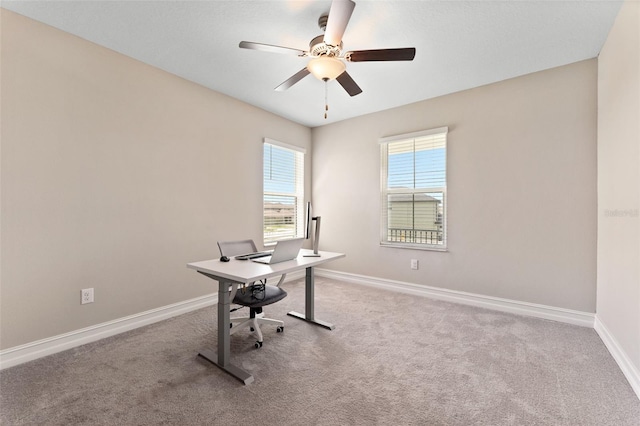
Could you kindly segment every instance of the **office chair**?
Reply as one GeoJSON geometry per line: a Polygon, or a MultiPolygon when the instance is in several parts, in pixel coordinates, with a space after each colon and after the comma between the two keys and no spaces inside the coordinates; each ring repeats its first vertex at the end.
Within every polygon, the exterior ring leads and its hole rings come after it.
{"type": "MultiPolygon", "coordinates": [[[[262,311],[262,307],[282,300],[288,294],[280,286],[284,280],[286,274],[283,274],[276,286],[266,284],[266,281],[259,283],[254,282],[238,288],[231,303],[245,307],[249,307],[250,311],[249,317],[231,318],[230,320],[231,324],[230,335],[242,328],[249,326],[251,331],[256,333],[258,339],[255,344],[256,349],[262,347],[263,343],[263,336],[260,327],[261,324],[270,324],[277,325],[277,332],[283,332],[284,328],[283,321],[273,319],[265,318],[262,311]]],[[[230,257],[238,255],[256,252],[257,249],[253,240],[242,240],[238,241],[218,242],[218,246],[220,251],[221,256],[225,256],[230,257]]]]}

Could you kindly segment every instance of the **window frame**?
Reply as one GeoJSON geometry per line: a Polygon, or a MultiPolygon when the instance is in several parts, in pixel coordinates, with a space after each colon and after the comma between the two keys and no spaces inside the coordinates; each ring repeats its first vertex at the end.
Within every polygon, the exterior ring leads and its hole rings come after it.
{"type": "Polygon", "coordinates": [[[265,137],[263,140],[262,155],[263,172],[262,175],[262,232],[263,246],[267,247],[275,245],[279,240],[302,237],[304,232],[305,171],[304,166],[305,161],[306,149],[265,137]],[[289,151],[295,153],[294,176],[295,191],[291,193],[289,192],[267,192],[265,186],[265,149],[268,144],[273,148],[289,151]],[[293,236],[289,235],[278,238],[266,232],[265,209],[265,199],[268,195],[275,196],[292,196],[296,198],[295,211],[295,232],[293,236]]]}
{"type": "Polygon", "coordinates": [[[448,173],[448,166],[447,162],[448,152],[448,126],[386,137],[379,139],[380,153],[380,246],[384,247],[436,251],[448,251],[448,195],[447,191],[448,173]],[[393,189],[388,189],[388,149],[391,144],[396,143],[401,143],[427,136],[432,136],[435,135],[444,135],[444,163],[445,170],[443,187],[428,187],[393,189]],[[422,194],[430,192],[442,192],[442,244],[433,244],[393,241],[389,241],[388,235],[389,225],[389,212],[388,196],[391,194],[422,194]]]}

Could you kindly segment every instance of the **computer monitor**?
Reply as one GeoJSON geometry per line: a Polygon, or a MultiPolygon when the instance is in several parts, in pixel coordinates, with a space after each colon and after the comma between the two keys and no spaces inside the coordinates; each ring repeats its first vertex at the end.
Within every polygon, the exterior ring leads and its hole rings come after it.
{"type": "Polygon", "coordinates": [[[306,214],[305,223],[305,239],[312,239],[313,254],[305,254],[304,257],[320,257],[320,254],[318,253],[319,237],[321,220],[320,216],[313,217],[312,211],[312,207],[311,202],[307,202],[306,214]],[[312,228],[315,221],[315,236],[312,228]]]}
{"type": "Polygon", "coordinates": [[[311,238],[312,226],[312,207],[311,202],[307,202],[306,208],[305,221],[305,234],[304,238],[306,239],[310,239],[311,238]]]}

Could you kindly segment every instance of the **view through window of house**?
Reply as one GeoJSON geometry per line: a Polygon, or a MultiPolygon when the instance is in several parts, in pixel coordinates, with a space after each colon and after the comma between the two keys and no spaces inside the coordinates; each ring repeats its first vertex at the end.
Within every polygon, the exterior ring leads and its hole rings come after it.
{"type": "Polygon", "coordinates": [[[382,199],[381,244],[396,245],[418,248],[437,248],[442,249],[446,247],[446,155],[447,127],[432,130],[382,139],[381,146],[382,199]]]}
{"type": "Polygon", "coordinates": [[[265,139],[263,161],[263,228],[265,245],[273,243],[279,240],[302,236],[303,221],[304,187],[304,149],[290,146],[274,141],[265,139]]]}

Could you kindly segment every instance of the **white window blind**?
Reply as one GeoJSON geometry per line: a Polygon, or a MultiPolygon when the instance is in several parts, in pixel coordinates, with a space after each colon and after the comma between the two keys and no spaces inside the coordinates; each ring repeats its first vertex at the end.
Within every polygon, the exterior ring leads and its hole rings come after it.
{"type": "Polygon", "coordinates": [[[264,243],[266,245],[274,243],[279,240],[302,236],[304,216],[304,149],[268,139],[264,140],[263,168],[263,221],[264,243]]]}
{"type": "Polygon", "coordinates": [[[418,248],[431,248],[442,249],[446,248],[446,152],[448,127],[381,139],[381,244],[418,248]]]}

